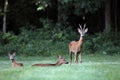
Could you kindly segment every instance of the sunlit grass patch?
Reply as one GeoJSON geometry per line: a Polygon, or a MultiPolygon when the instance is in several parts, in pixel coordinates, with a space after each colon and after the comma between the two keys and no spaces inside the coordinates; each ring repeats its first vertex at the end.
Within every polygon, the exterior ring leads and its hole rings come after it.
{"type": "Polygon", "coordinates": [[[118,70],[120,65],[103,64],[96,64],[98,65],[94,64],[90,63],[92,64],[87,63],[83,64],[82,65],[80,64],[76,65],[78,64],[74,64],[70,66],[71,65],[65,65],[57,67],[34,67],[29,69],[25,71],[20,75],[20,79],[25,80],[34,80],[32,79],[37,80],[79,80],[77,79],[86,80],[105,80],[120,79],[119,75],[120,75],[119,71],[118,70]]]}
{"type": "MultiPolygon", "coordinates": [[[[17,58],[16,56],[16,61],[24,63],[24,67],[20,67],[14,68],[11,67],[11,63],[8,58],[0,58],[0,80],[120,80],[120,61],[119,56],[100,56],[92,55],[92,57],[90,56],[84,55],[83,58],[83,62],[81,65],[80,63],[76,64],[72,62],[72,64],[64,64],[60,66],[52,67],[35,67],[31,66],[32,64],[37,63],[54,63],[58,60],[57,59],[55,56],[51,57],[24,57],[22,58],[18,56],[17,58]]],[[[64,56],[66,59],[67,60],[69,61],[69,57],[68,56],[64,56]]]]}

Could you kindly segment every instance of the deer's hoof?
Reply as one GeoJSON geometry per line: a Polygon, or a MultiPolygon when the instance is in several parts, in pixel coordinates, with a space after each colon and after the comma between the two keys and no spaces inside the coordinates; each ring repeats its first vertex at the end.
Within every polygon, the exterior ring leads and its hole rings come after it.
{"type": "Polygon", "coordinates": [[[82,61],[79,62],[82,63],[82,61]]]}

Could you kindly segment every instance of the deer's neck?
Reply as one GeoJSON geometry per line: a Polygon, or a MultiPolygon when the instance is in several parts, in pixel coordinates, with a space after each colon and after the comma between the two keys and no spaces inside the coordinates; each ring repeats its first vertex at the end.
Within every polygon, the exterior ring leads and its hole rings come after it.
{"type": "Polygon", "coordinates": [[[11,59],[12,65],[12,67],[16,67],[15,63],[16,65],[16,63],[14,59],[11,59]]]}
{"type": "Polygon", "coordinates": [[[13,59],[11,59],[12,64],[16,64],[16,61],[13,59]]]}
{"type": "Polygon", "coordinates": [[[23,65],[22,63],[18,63],[13,59],[11,59],[12,65],[12,67],[24,66],[23,65]]]}
{"type": "Polygon", "coordinates": [[[80,38],[78,42],[78,46],[82,46],[84,37],[82,36],[80,36],[80,38]]]}
{"type": "Polygon", "coordinates": [[[47,64],[45,65],[52,66],[58,66],[62,65],[62,62],[61,64],[58,60],[55,64],[47,64]]]}
{"type": "Polygon", "coordinates": [[[16,61],[13,59],[11,59],[11,62],[14,63],[16,61]]]}
{"type": "Polygon", "coordinates": [[[59,61],[57,62],[56,62],[55,66],[59,66],[63,64],[59,62],[59,61]]]}
{"type": "Polygon", "coordinates": [[[58,60],[55,64],[47,64],[50,66],[58,66],[62,65],[62,62],[61,64],[58,60]]]}

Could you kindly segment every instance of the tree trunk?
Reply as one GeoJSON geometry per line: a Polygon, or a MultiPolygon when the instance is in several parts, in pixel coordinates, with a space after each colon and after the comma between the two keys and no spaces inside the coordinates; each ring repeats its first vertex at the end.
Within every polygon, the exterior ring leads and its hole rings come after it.
{"type": "Polygon", "coordinates": [[[6,20],[7,12],[8,0],[5,0],[4,6],[4,10],[3,21],[3,32],[6,33],[6,20]]]}
{"type": "Polygon", "coordinates": [[[110,16],[111,18],[110,11],[110,7],[111,1],[109,0],[105,0],[105,32],[108,33],[111,31],[111,19],[110,16]]]}
{"type": "Polygon", "coordinates": [[[57,17],[58,15],[57,20],[59,22],[61,22],[61,15],[60,4],[60,0],[57,0],[57,10],[58,14],[57,17]]]}
{"type": "Polygon", "coordinates": [[[65,19],[64,21],[62,14],[66,14],[62,11],[62,6],[64,5],[62,5],[60,0],[57,0],[57,13],[58,11],[57,16],[57,22],[61,24],[63,28],[65,24],[65,19]]]}
{"type": "Polygon", "coordinates": [[[114,11],[115,9],[114,13],[115,11],[114,15],[115,19],[115,32],[117,35],[117,29],[118,31],[117,26],[117,0],[115,0],[115,6],[114,11]]]}

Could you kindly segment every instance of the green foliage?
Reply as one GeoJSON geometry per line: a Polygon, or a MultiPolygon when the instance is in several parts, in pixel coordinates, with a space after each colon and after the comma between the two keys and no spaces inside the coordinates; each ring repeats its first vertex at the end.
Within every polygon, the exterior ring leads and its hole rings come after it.
{"type": "Polygon", "coordinates": [[[44,30],[45,29],[50,29],[52,25],[52,28],[54,26],[53,21],[47,18],[46,19],[42,18],[40,18],[41,23],[42,22],[44,30]]]}
{"type": "Polygon", "coordinates": [[[44,9],[48,7],[48,3],[45,1],[41,1],[43,0],[36,2],[36,4],[38,7],[37,6],[37,11],[46,10],[44,9]]]}
{"type": "Polygon", "coordinates": [[[76,0],[74,4],[75,6],[75,14],[79,15],[83,14],[81,15],[91,12],[89,13],[93,13],[99,9],[102,5],[100,4],[102,4],[102,0],[91,0],[93,1],[87,0],[80,0],[82,1],[76,0]]]}
{"type": "Polygon", "coordinates": [[[119,32],[117,36],[114,35],[116,34],[112,32],[108,34],[109,33],[103,33],[105,32],[101,33],[96,33],[95,36],[86,36],[88,40],[87,39],[84,43],[83,51],[87,53],[94,53],[107,54],[111,55],[116,54],[120,54],[120,43],[119,45],[120,41],[119,35],[120,37],[119,32]]]}
{"type": "MultiPolygon", "coordinates": [[[[78,35],[72,30],[72,26],[67,25],[63,27],[62,28],[62,24],[60,23],[56,23],[56,24],[52,22],[54,21],[51,20],[46,18],[46,19],[41,18],[40,20],[43,24],[43,28],[44,32],[45,35],[43,35],[47,38],[44,38],[44,39],[48,38],[46,39],[52,39],[54,41],[68,41],[74,39],[72,38],[77,38],[74,36],[78,35]]],[[[41,34],[43,34],[43,31],[41,31],[41,34]]]]}
{"type": "Polygon", "coordinates": [[[18,37],[11,32],[7,32],[7,33],[0,32],[0,56],[7,54],[8,52],[14,50],[14,47],[16,46],[12,46],[16,44],[12,43],[12,42],[18,37]]]}
{"type": "MultiPolygon", "coordinates": [[[[40,29],[28,29],[30,30],[25,29],[21,29],[21,33],[19,35],[15,36],[14,34],[10,33],[9,32],[3,35],[1,33],[0,46],[0,56],[5,55],[9,52],[13,52],[16,51],[18,55],[33,56],[41,55],[44,56],[49,56],[55,54],[68,54],[68,46],[70,41],[75,40],[77,41],[79,38],[79,34],[74,32],[71,28],[67,28],[64,30],[56,29],[58,28],[53,29],[49,29],[49,31],[47,28],[45,28],[40,29]],[[5,42],[6,40],[6,43],[1,43],[4,42],[5,42]]],[[[85,38],[83,45],[82,52],[86,54],[95,54],[93,53],[100,54],[106,54],[111,55],[116,54],[120,54],[120,40],[119,35],[120,37],[119,33],[118,36],[115,36],[114,33],[109,34],[103,33],[98,33],[94,35],[86,35],[85,38]]]]}
{"type": "Polygon", "coordinates": [[[16,35],[15,35],[11,32],[4,33],[0,32],[0,40],[1,44],[6,44],[15,39],[16,37],[16,35]]]}
{"type": "Polygon", "coordinates": [[[72,12],[77,15],[80,16],[80,15],[84,15],[88,13],[93,13],[99,9],[101,6],[102,8],[102,0],[62,0],[60,1],[61,5],[59,10],[61,11],[62,9],[62,13],[67,16],[67,13],[68,15],[71,11],[72,12]]]}
{"type": "Polygon", "coordinates": [[[9,41],[15,39],[17,37],[15,35],[9,32],[8,33],[4,33],[2,37],[3,40],[9,41]]]}
{"type": "MultiPolygon", "coordinates": [[[[66,51],[69,51],[64,49],[66,49],[68,45],[68,41],[66,36],[64,36],[65,33],[64,32],[60,32],[59,30],[57,31],[56,29],[56,32],[54,28],[54,30],[50,29],[52,30],[41,29],[31,30],[22,29],[20,34],[16,36],[13,40],[9,40],[9,43],[5,44],[2,46],[0,46],[0,55],[5,55],[9,52],[11,52],[16,51],[18,55],[26,55],[24,56],[30,55],[28,56],[39,55],[48,56],[52,54],[59,54],[59,53],[63,54],[67,54],[68,52],[66,51]]],[[[9,39],[9,37],[6,38],[9,39]]]]}

